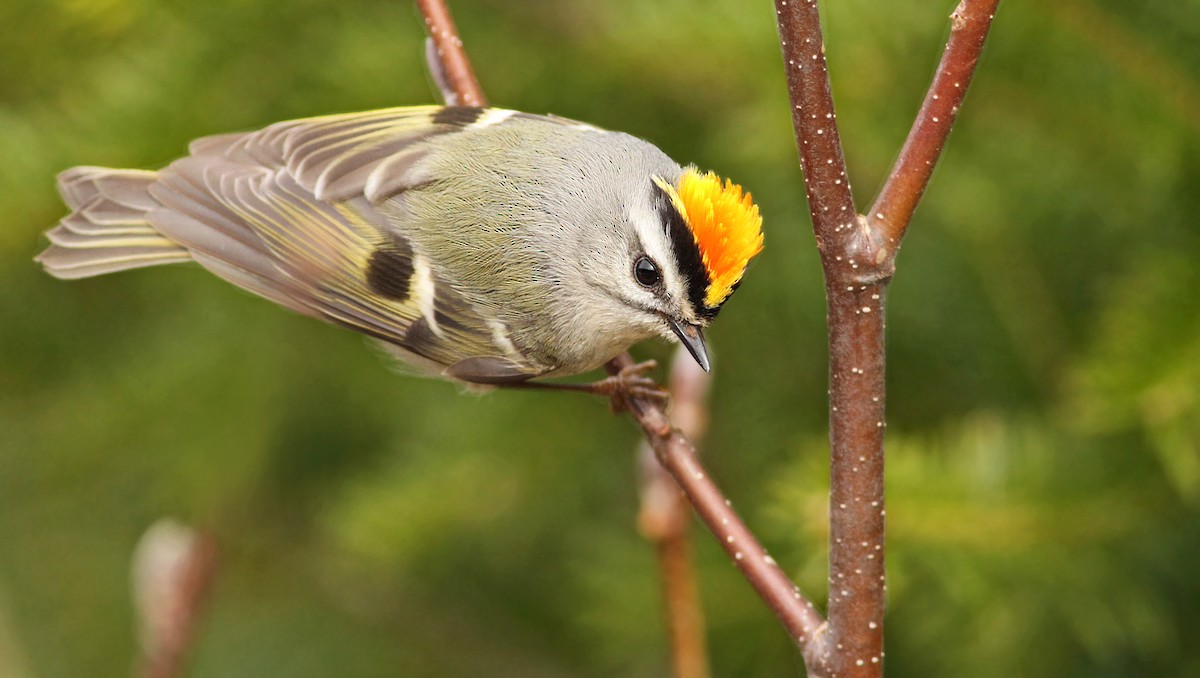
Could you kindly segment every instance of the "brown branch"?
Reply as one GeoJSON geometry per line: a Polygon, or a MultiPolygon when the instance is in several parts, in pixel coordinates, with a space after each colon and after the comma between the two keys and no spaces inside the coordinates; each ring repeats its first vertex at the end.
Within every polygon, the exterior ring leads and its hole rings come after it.
{"type": "Polygon", "coordinates": [[[797,146],[807,189],[807,196],[818,247],[823,259],[830,249],[845,250],[843,242],[853,234],[856,215],[842,150],[827,70],[824,46],[816,3],[812,0],[776,0],[777,15],[797,146]]]}
{"type": "Polygon", "coordinates": [[[676,678],[707,678],[710,674],[708,662],[703,611],[700,601],[689,530],[691,513],[687,500],[671,477],[657,460],[649,443],[644,441],[639,448],[638,460],[643,476],[640,491],[639,531],[654,546],[662,582],[665,619],[670,642],[672,674],[676,678]]]}
{"type": "MultiPolygon", "coordinates": [[[[447,105],[486,106],[487,100],[476,78],[449,10],[443,0],[415,0],[422,14],[428,31],[441,65],[440,75],[456,95],[455,99],[446,101],[447,105]]],[[[440,74],[435,71],[435,77],[440,74]]]]}
{"type": "Polygon", "coordinates": [[[198,532],[169,521],[160,521],[149,529],[139,545],[134,561],[134,591],[138,606],[142,635],[143,654],[141,671],[144,678],[173,678],[184,673],[186,656],[194,640],[197,626],[217,570],[218,552],[215,536],[207,532],[198,532]]]}
{"type": "Polygon", "coordinates": [[[457,93],[451,85],[446,74],[436,45],[432,37],[427,37],[425,41],[425,58],[428,71],[442,98],[443,103],[448,106],[458,105],[459,98],[457,93]]]}
{"type": "MultiPolygon", "coordinates": [[[[818,10],[814,0],[775,0],[799,157],[804,172],[813,227],[825,274],[828,312],[830,364],[830,442],[831,446],[829,628],[824,657],[829,675],[882,676],[884,584],[883,547],[883,434],[884,402],[883,289],[890,275],[889,262],[874,255],[883,251],[874,233],[857,218],[847,182],[826,64],[818,10]]],[[[810,673],[825,675],[826,671],[808,664],[810,673]]]]}
{"type": "Polygon", "coordinates": [[[951,15],[951,34],[932,82],[907,138],[887,180],[868,213],[873,227],[878,229],[885,235],[890,250],[895,251],[929,182],[965,96],[983,48],[999,0],[963,0],[951,15]]]}
{"type": "MultiPolygon", "coordinates": [[[[706,644],[704,620],[693,559],[690,534],[691,518],[690,506],[674,480],[657,460],[648,442],[643,441],[638,456],[641,473],[639,531],[655,546],[663,586],[666,622],[670,639],[673,674],[676,678],[707,678],[710,674],[706,644]]],[[[674,420],[683,434],[694,441],[701,441],[707,426],[707,410],[706,399],[710,378],[681,347],[672,362],[670,386],[674,407],[674,420]]]]}
{"type": "Polygon", "coordinates": [[[829,371],[831,464],[830,495],[830,549],[828,611],[830,623],[831,673],[840,676],[882,676],[884,597],[884,393],[884,297],[886,284],[850,285],[835,281],[827,287],[830,364],[829,371]]]}
{"type": "MultiPolygon", "coordinates": [[[[632,397],[625,400],[629,410],[641,427],[659,462],[671,475],[698,514],[740,571],[802,649],[807,661],[815,661],[824,653],[821,647],[823,619],[811,602],[807,599],[767,553],[710,478],[698,459],[694,446],[672,423],[655,400],[632,397]]],[[[605,368],[613,375],[632,365],[633,361],[628,354],[621,354],[608,363],[605,368]]]]}
{"type": "Polygon", "coordinates": [[[898,244],[939,156],[979,56],[997,0],[964,0],[956,11],[950,43],[912,133],[872,213],[882,215],[871,221],[855,214],[844,167],[825,59],[816,0],[776,0],[777,16],[800,161],[804,171],[814,231],[825,274],[829,332],[831,484],[828,629],[823,647],[827,654],[806,661],[811,675],[882,676],[885,581],[884,558],[884,439],[885,370],[884,317],[887,285],[891,278],[898,244]]]}

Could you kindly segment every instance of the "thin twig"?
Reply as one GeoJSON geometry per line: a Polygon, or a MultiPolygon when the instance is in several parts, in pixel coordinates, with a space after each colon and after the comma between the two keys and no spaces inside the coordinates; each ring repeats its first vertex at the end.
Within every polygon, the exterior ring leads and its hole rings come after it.
{"type": "MultiPolygon", "coordinates": [[[[648,442],[643,441],[639,448],[638,460],[641,471],[640,506],[638,521],[640,531],[655,547],[662,579],[666,621],[670,639],[673,674],[676,678],[706,678],[710,675],[703,614],[693,559],[690,534],[692,512],[686,498],[672,478],[658,461],[648,442]]],[[[670,384],[674,407],[673,419],[685,436],[698,443],[707,429],[707,394],[710,378],[681,346],[673,360],[670,384]]]]}
{"type": "MultiPolygon", "coordinates": [[[[768,554],[734,510],[731,503],[714,484],[699,461],[694,446],[671,422],[657,402],[647,398],[630,397],[625,400],[629,410],[641,427],[659,462],[672,476],[706,525],[743,575],[780,621],[807,657],[820,657],[823,619],[820,614],[768,554]]],[[[634,364],[629,354],[621,354],[608,363],[605,368],[613,375],[634,364]]]]}
{"type": "Polygon", "coordinates": [[[134,563],[134,590],[138,605],[143,644],[142,675],[146,678],[173,678],[183,673],[187,654],[193,643],[198,624],[217,570],[218,553],[216,539],[211,533],[196,531],[169,521],[160,521],[147,531],[136,553],[134,563]]]}
{"type": "Polygon", "coordinates": [[[951,34],[929,90],[901,151],[884,185],[868,213],[873,226],[885,234],[891,251],[896,249],[928,184],[960,108],[974,73],[994,16],[999,0],[963,0],[951,15],[951,34]]]}
{"type": "Polygon", "coordinates": [[[487,100],[476,78],[449,10],[444,0],[416,0],[425,22],[428,33],[434,44],[435,52],[441,63],[441,75],[457,95],[455,101],[447,101],[446,104],[470,106],[487,106],[487,100]]]}
{"type": "Polygon", "coordinates": [[[439,56],[438,49],[432,37],[427,37],[425,41],[425,60],[431,78],[441,94],[443,103],[448,106],[455,106],[459,105],[458,95],[451,85],[445,72],[444,66],[439,56]]]}
{"type": "Polygon", "coordinates": [[[654,546],[661,576],[666,626],[670,640],[672,675],[676,678],[706,678],[710,675],[708,662],[704,620],[693,559],[689,528],[691,511],[686,499],[674,481],[658,462],[649,444],[644,441],[639,450],[639,465],[646,470],[640,494],[639,530],[654,546]]]}
{"type": "Polygon", "coordinates": [[[874,222],[856,214],[844,167],[825,59],[816,0],[775,0],[797,144],[805,178],[814,231],[825,275],[829,330],[830,430],[831,447],[829,621],[822,654],[815,662],[806,655],[810,676],[881,677],[883,661],[884,565],[884,373],[885,363],[884,326],[886,294],[899,242],[932,172],[978,58],[997,0],[964,0],[955,13],[950,44],[908,142],[883,190],[874,222]]]}
{"type": "Polygon", "coordinates": [[[675,678],[706,678],[710,676],[703,609],[701,605],[690,536],[691,507],[675,482],[658,461],[648,442],[643,441],[639,448],[638,462],[644,473],[640,492],[639,531],[654,546],[659,567],[663,596],[665,621],[670,642],[672,674],[675,678]]]}

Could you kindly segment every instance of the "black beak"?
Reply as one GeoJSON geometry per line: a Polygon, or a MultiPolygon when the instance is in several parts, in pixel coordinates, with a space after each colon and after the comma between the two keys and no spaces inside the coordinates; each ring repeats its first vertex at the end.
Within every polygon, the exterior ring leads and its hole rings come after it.
{"type": "Polygon", "coordinates": [[[686,348],[702,369],[706,372],[710,372],[710,364],[702,331],[700,326],[673,319],[668,320],[672,329],[686,348]]]}

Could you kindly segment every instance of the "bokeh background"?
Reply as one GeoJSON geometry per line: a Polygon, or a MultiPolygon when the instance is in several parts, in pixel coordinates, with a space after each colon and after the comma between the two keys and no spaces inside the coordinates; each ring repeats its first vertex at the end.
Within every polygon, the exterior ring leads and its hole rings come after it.
{"type": "MultiPolygon", "coordinates": [[[[140,534],[164,515],[215,530],[223,546],[222,568],[194,649],[191,676],[661,676],[668,670],[653,554],[636,532],[635,428],[591,398],[516,392],[472,397],[445,383],[396,376],[361,337],[284,312],[191,266],[151,269],[69,284],[46,277],[30,260],[63,210],[52,188],[55,172],[78,163],[153,168],[181,154],[191,138],[300,116],[434,101],[423,63],[421,20],[407,0],[200,3],[163,0],[6,0],[0,7],[0,531],[0,676],[127,676],[137,651],[128,562],[140,534]]],[[[889,316],[888,569],[890,574],[887,661],[889,676],[1200,676],[1200,1],[1061,0],[1004,3],[960,123],[900,257],[889,316]]],[[[770,2],[454,0],[453,7],[484,87],[497,105],[576,118],[643,136],[676,157],[736,178],[754,192],[766,218],[767,248],[711,333],[716,367],[707,463],[776,557],[818,600],[824,600],[826,452],[824,313],[820,271],[805,210],[770,2]]],[[[826,2],[829,60],[852,179],[864,206],[894,159],[946,38],[951,1],[826,2]]],[[[804,671],[786,636],[703,531],[696,544],[716,676],[798,676],[804,671]]],[[[636,356],[669,358],[669,346],[646,344],[636,356]]]]}

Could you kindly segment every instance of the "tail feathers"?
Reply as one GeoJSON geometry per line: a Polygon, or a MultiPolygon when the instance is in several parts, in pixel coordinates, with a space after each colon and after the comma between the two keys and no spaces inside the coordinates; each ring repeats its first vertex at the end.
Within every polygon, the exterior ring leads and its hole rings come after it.
{"type": "Polygon", "coordinates": [[[59,191],[72,212],[46,234],[52,244],[35,258],[51,275],[63,279],[76,279],[147,266],[188,261],[192,258],[188,251],[153,228],[148,219],[149,212],[160,207],[148,190],[158,177],[155,172],[88,167],[75,167],[58,176],[59,191]]]}

